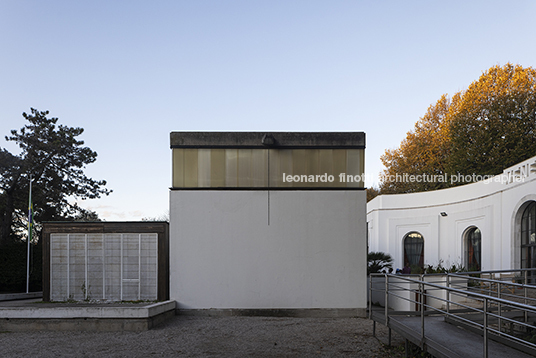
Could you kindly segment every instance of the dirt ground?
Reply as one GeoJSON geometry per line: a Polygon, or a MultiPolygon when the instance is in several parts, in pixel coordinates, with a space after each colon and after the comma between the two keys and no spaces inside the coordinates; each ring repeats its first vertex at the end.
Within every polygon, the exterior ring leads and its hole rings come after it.
{"type": "Polygon", "coordinates": [[[371,320],[359,318],[290,318],[268,317],[204,317],[176,316],[168,322],[152,330],[137,333],[129,332],[0,332],[0,357],[198,357],[310,357],[404,357],[403,340],[393,332],[392,347],[387,347],[388,329],[378,323],[376,328],[377,338],[373,336],[373,324],[371,320]]]}

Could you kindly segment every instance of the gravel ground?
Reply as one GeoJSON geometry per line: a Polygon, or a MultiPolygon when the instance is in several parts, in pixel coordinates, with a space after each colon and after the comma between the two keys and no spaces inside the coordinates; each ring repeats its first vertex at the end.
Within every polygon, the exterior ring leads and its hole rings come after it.
{"type": "Polygon", "coordinates": [[[311,356],[328,357],[400,357],[404,355],[402,339],[393,333],[393,348],[386,347],[388,329],[377,323],[377,338],[372,336],[372,321],[360,318],[339,318],[335,319],[319,318],[234,317],[204,317],[176,316],[168,322],[152,330],[138,333],[128,332],[17,332],[0,332],[0,357],[7,357],[307,357],[311,356]]]}

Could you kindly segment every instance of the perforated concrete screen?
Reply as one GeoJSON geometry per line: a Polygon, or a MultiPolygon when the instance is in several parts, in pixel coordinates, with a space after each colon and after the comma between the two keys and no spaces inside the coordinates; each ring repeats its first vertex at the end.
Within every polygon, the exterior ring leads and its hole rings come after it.
{"type": "Polygon", "coordinates": [[[43,226],[42,238],[43,242],[43,296],[45,301],[88,300],[123,301],[152,300],[167,300],[169,296],[169,226],[167,222],[46,222],[43,226]]]}
{"type": "Polygon", "coordinates": [[[157,234],[118,233],[118,234],[50,234],[51,282],[50,294],[53,301],[64,301],[69,299],[80,300],[89,300],[93,299],[117,301],[128,300],[157,300],[157,259],[158,255],[157,234]]]}

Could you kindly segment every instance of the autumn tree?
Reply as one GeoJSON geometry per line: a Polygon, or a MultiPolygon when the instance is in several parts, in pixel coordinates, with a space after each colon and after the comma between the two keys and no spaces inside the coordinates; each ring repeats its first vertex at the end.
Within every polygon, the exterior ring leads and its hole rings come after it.
{"type": "Polygon", "coordinates": [[[452,174],[459,174],[495,175],[501,173],[503,169],[536,155],[536,70],[532,68],[524,68],[519,65],[506,64],[502,67],[496,65],[481,75],[478,81],[473,82],[465,92],[459,106],[453,116],[450,124],[451,150],[448,166],[452,174]]]}
{"type": "Polygon", "coordinates": [[[370,201],[380,194],[379,189],[372,186],[373,187],[370,187],[366,188],[366,201],[368,202],[370,201]]]}
{"type": "Polygon", "coordinates": [[[381,194],[392,193],[413,192],[439,189],[445,187],[448,183],[437,181],[421,180],[427,176],[440,176],[445,175],[447,159],[450,153],[449,128],[449,115],[459,99],[458,93],[451,100],[447,95],[443,95],[435,104],[430,106],[425,114],[415,125],[414,129],[409,132],[398,148],[386,150],[380,159],[386,168],[381,176],[380,189],[381,194]],[[420,181],[400,180],[400,175],[404,174],[420,178],[420,181]]]}
{"type": "Polygon", "coordinates": [[[21,148],[21,153],[17,155],[12,154],[5,149],[0,149],[0,245],[20,238],[27,219],[29,175],[33,176],[32,193],[35,221],[60,220],[74,220],[87,215],[87,211],[79,207],[73,200],[98,198],[102,195],[108,195],[111,191],[105,188],[106,181],[90,179],[84,173],[85,166],[96,161],[97,153],[84,146],[84,142],[77,139],[83,132],[82,128],[56,125],[58,118],[47,118],[48,111],[42,112],[32,108],[30,114],[23,113],[23,117],[29,122],[19,130],[12,130],[10,136],[6,136],[6,140],[15,142],[21,148]]]}
{"type": "Polygon", "coordinates": [[[416,124],[414,130],[409,132],[398,148],[386,150],[381,159],[386,168],[380,179],[380,193],[405,193],[440,189],[454,185],[450,180],[442,181],[437,180],[417,181],[400,180],[400,176],[404,174],[438,179],[442,175],[448,177],[459,174],[496,175],[507,167],[536,155],[536,71],[531,68],[524,68],[518,65],[507,64],[503,66],[495,66],[484,72],[479,79],[471,84],[467,90],[457,93],[450,99],[447,95],[443,95],[436,104],[429,107],[426,113],[416,124]]]}

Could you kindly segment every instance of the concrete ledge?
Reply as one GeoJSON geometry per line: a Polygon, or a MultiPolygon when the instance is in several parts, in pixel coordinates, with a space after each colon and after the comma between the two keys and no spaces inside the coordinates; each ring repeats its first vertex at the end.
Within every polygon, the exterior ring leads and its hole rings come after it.
{"type": "Polygon", "coordinates": [[[78,307],[69,305],[55,304],[51,307],[47,307],[48,303],[43,303],[41,308],[35,306],[29,307],[20,306],[14,307],[4,307],[0,308],[0,319],[5,318],[33,319],[37,318],[42,319],[61,319],[84,318],[105,318],[112,319],[119,318],[123,319],[128,318],[148,318],[175,309],[176,301],[166,301],[138,307],[127,306],[123,307],[119,306],[93,305],[78,307]]]}
{"type": "Polygon", "coordinates": [[[270,147],[277,148],[354,148],[365,149],[365,132],[170,132],[170,138],[171,148],[238,148],[242,147],[249,148],[266,148],[270,147]],[[270,143],[265,142],[265,136],[270,136],[270,143]]]}
{"type": "Polygon", "coordinates": [[[0,307],[0,331],[68,330],[89,331],[142,331],[150,329],[164,322],[175,315],[176,301],[165,301],[138,307],[129,306],[125,307],[116,306],[108,307],[104,305],[92,305],[80,307],[56,304],[52,307],[47,307],[48,303],[42,303],[43,307],[36,307],[36,303],[29,307],[20,306],[14,307],[0,307]]]}
{"type": "Polygon", "coordinates": [[[366,308],[344,308],[340,309],[177,309],[177,315],[194,316],[209,316],[214,317],[237,316],[256,316],[279,317],[319,318],[338,318],[361,317],[366,317],[366,308]]]}
{"type": "Polygon", "coordinates": [[[0,301],[25,300],[25,299],[42,298],[43,296],[43,292],[41,291],[39,292],[21,293],[1,294],[0,295],[0,301]]]}

